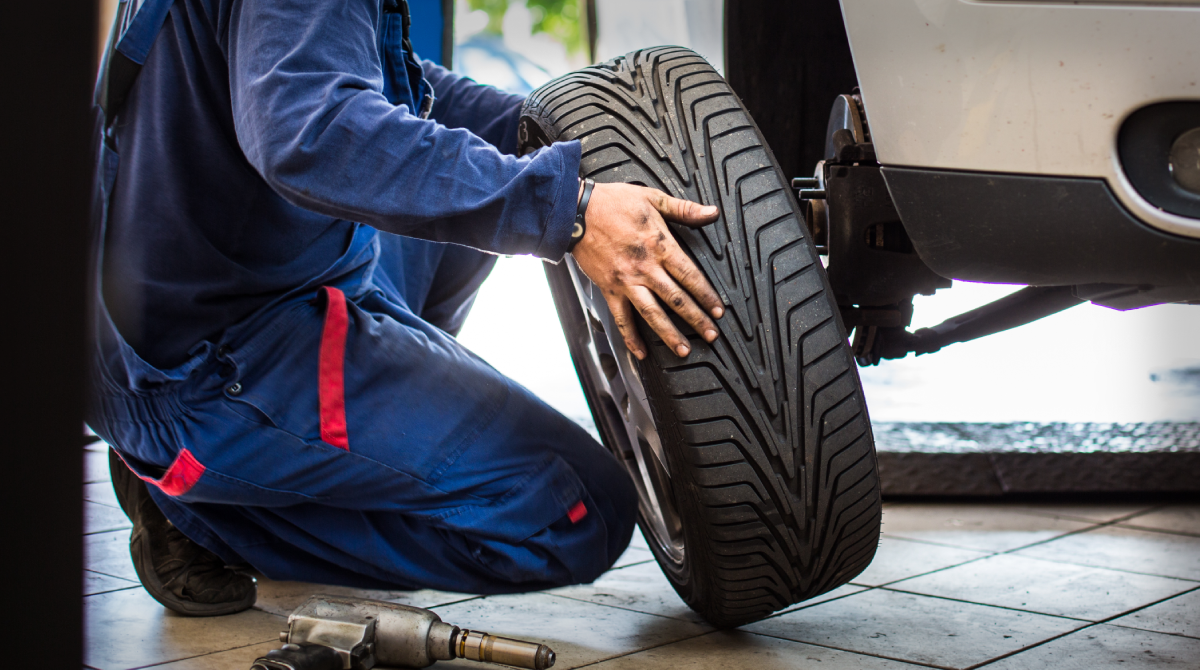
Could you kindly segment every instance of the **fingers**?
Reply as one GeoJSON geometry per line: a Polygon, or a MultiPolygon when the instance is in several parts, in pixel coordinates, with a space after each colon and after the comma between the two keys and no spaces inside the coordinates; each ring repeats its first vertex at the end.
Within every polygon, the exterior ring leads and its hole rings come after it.
{"type": "Polygon", "coordinates": [[[650,278],[651,287],[666,304],[677,313],[698,333],[708,342],[712,342],[717,338],[718,332],[715,325],[687,292],[680,287],[666,272],[661,272],[650,278]]]}
{"type": "Polygon", "coordinates": [[[687,340],[674,325],[667,314],[662,308],[651,291],[647,288],[642,286],[630,287],[628,296],[634,308],[675,354],[680,357],[686,357],[690,352],[690,346],[687,340]]]}
{"type": "Polygon", "coordinates": [[[649,197],[650,201],[663,217],[679,223],[691,226],[698,226],[710,223],[717,218],[718,210],[715,206],[705,206],[694,202],[678,199],[653,189],[649,197]]]}
{"type": "Polygon", "coordinates": [[[694,227],[715,221],[719,214],[718,208],[672,197],[658,190],[629,184],[598,184],[593,190],[588,212],[588,231],[571,252],[580,269],[603,291],[611,313],[629,351],[642,360],[649,352],[635,325],[635,309],[674,354],[683,357],[689,355],[692,346],[671,321],[670,311],[674,311],[707,342],[715,341],[719,332],[712,319],[723,317],[724,310],[720,297],[696,265],[678,245],[663,222],[664,218],[694,227]]]}
{"type": "Polygon", "coordinates": [[[622,336],[627,349],[641,361],[646,357],[646,349],[635,325],[633,308],[629,300],[622,296],[616,296],[611,299],[606,299],[615,324],[622,336]]]}
{"type": "MultiPolygon", "coordinates": [[[[711,284],[691,259],[682,250],[677,248],[674,253],[668,255],[664,262],[664,266],[673,278],[689,293],[694,297],[713,318],[721,318],[724,312],[722,300],[711,284]]],[[[689,320],[699,333],[706,333],[689,320]]],[[[711,321],[707,325],[711,326],[711,321]]]]}

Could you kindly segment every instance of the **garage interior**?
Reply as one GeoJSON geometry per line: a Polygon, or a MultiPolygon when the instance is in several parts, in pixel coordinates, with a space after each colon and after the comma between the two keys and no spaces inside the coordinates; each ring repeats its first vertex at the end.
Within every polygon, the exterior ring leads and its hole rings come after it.
{"type": "MultiPolygon", "coordinates": [[[[872,412],[885,500],[883,537],[873,565],[845,586],[735,630],[714,630],[677,598],[640,535],[613,568],[595,583],[522,595],[488,596],[429,591],[368,591],[259,579],[259,601],[251,612],[211,619],[189,619],[166,612],[140,588],[128,555],[129,525],[112,494],[105,443],[80,433],[89,137],[86,109],[95,63],[96,25],[106,27],[115,2],[105,0],[66,19],[37,5],[20,10],[51,24],[66,47],[19,74],[18,85],[35,107],[22,113],[14,147],[28,162],[7,185],[13,220],[42,223],[11,228],[10,267],[22,277],[38,276],[38,291],[16,291],[15,314],[31,327],[16,328],[17,418],[16,450],[4,474],[13,547],[56,547],[17,553],[15,601],[22,603],[21,645],[44,665],[112,670],[151,668],[244,668],[277,644],[288,613],[312,593],[359,596],[430,608],[444,619],[554,647],[559,667],[648,668],[906,668],[1195,667],[1200,651],[1200,350],[1189,333],[1200,332],[1195,307],[1162,306],[1122,315],[1088,304],[1021,330],[861,370],[872,412]],[[1019,374],[1005,356],[1050,347],[1044,361],[1019,374]],[[23,249],[49,247],[55,252],[36,258],[23,249]],[[1112,372],[1102,379],[1088,376],[1097,367],[1112,372]],[[965,359],[989,361],[964,371],[965,359]],[[1104,330],[1117,317],[1131,325],[1104,330]]],[[[715,53],[734,88],[753,77],[828,78],[820,86],[853,87],[853,71],[780,72],[746,66],[741,44],[780,42],[780,34],[801,34],[803,48],[815,55],[834,53],[845,44],[804,19],[838,11],[836,2],[810,2],[810,14],[779,8],[779,21],[740,35],[705,32],[714,15],[736,20],[737,3],[594,0],[590,50],[599,59],[624,50],[630,40],[672,41],[715,53]],[[603,27],[637,8],[692,20],[667,35],[661,25],[607,39],[603,27]]],[[[535,260],[503,259],[461,338],[470,347],[580,423],[590,423],[543,283],[535,260]],[[517,321],[538,324],[533,346],[514,346],[517,321]]],[[[787,171],[808,163],[812,149],[794,119],[828,115],[825,101],[808,107],[744,97],[787,171]]],[[[997,288],[966,286],[927,300],[930,323],[992,299],[997,288]]],[[[428,38],[446,59],[453,57],[453,21],[428,38]]],[[[454,3],[429,0],[429,11],[441,17],[454,3]]]]}

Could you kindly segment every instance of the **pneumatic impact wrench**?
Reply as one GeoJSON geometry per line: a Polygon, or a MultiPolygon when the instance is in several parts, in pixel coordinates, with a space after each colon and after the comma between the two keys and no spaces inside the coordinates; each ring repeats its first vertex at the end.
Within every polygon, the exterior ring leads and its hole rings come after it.
{"type": "Polygon", "coordinates": [[[282,648],[272,651],[255,661],[250,670],[369,670],[376,667],[399,668],[424,668],[440,660],[464,659],[501,664],[534,670],[545,670],[555,664],[555,653],[544,645],[510,639],[464,629],[442,622],[438,615],[428,610],[379,601],[314,595],[290,615],[287,630],[281,633],[282,648]]]}

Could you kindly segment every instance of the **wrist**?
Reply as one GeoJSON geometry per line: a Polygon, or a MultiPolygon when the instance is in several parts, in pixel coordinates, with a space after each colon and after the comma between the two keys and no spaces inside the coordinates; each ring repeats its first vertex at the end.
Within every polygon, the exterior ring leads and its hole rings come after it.
{"type": "Polygon", "coordinates": [[[586,233],[586,213],[595,183],[592,179],[582,179],[580,186],[579,197],[577,203],[576,215],[570,241],[567,248],[567,252],[570,253],[582,239],[586,233]]]}

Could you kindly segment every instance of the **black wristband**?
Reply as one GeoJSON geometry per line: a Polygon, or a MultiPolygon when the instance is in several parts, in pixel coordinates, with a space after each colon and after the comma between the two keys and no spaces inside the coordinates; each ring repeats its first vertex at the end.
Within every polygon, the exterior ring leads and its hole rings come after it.
{"type": "Polygon", "coordinates": [[[583,237],[586,232],[586,222],[585,218],[586,212],[592,191],[596,183],[592,179],[588,178],[583,180],[583,190],[577,208],[573,231],[566,251],[570,253],[583,237]]]}

